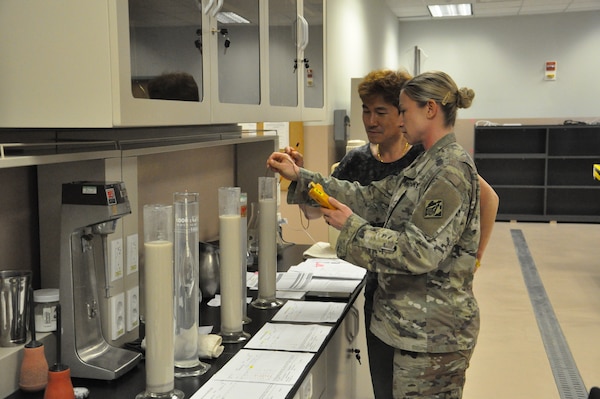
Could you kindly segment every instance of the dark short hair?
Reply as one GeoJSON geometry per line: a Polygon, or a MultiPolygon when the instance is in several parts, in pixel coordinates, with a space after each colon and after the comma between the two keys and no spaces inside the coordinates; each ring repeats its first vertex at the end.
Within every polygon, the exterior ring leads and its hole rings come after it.
{"type": "Polygon", "coordinates": [[[376,96],[381,96],[385,102],[392,104],[397,108],[399,108],[399,95],[404,84],[411,79],[411,75],[407,71],[401,70],[397,71],[386,69],[378,69],[367,74],[358,86],[358,92],[360,97],[363,101],[376,96]]]}

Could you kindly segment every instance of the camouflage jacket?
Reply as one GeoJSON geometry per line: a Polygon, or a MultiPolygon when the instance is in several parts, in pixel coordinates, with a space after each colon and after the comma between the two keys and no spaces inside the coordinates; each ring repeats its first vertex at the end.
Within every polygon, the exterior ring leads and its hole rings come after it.
{"type": "Polygon", "coordinates": [[[448,134],[421,155],[401,173],[366,186],[322,176],[301,168],[296,189],[288,192],[288,203],[308,202],[306,189],[310,181],[320,182],[327,193],[350,207],[355,213],[348,218],[338,238],[337,253],[340,258],[378,273],[378,286],[375,295],[371,331],[390,346],[410,351],[436,353],[470,349],[474,347],[479,329],[479,310],[472,291],[473,276],[479,239],[479,183],[476,169],[471,158],[456,141],[454,134],[448,134]],[[373,223],[383,223],[383,228],[373,227],[373,223]]]}

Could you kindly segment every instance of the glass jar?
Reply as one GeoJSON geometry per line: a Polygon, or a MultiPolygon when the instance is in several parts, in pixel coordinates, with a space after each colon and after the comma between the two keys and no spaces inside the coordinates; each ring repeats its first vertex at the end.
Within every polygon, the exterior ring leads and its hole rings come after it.
{"type": "Polygon", "coordinates": [[[35,306],[34,310],[35,328],[37,332],[48,332],[55,331],[57,327],[57,317],[56,310],[59,303],[59,290],[54,288],[43,289],[35,290],[33,296],[35,306]]]}

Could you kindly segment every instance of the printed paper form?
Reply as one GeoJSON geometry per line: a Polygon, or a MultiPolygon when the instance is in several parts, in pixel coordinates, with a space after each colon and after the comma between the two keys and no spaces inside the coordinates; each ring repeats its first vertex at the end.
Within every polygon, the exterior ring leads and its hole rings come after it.
{"type": "Polygon", "coordinates": [[[238,399],[242,398],[247,399],[284,399],[292,388],[292,385],[278,385],[262,383],[253,383],[215,380],[214,378],[208,381],[197,391],[191,397],[191,399],[238,399]]]}
{"type": "Polygon", "coordinates": [[[323,323],[335,323],[341,316],[347,303],[339,302],[325,302],[319,301],[309,302],[288,300],[275,315],[271,321],[292,322],[323,323]]]}
{"type": "Polygon", "coordinates": [[[195,399],[284,399],[309,363],[313,357],[314,353],[289,352],[242,349],[230,360],[190,398],[195,399]]]}
{"type": "Polygon", "coordinates": [[[291,272],[299,272],[312,273],[312,278],[353,279],[362,280],[366,273],[366,269],[352,264],[343,260],[339,259],[310,258],[299,264],[299,265],[290,267],[288,271],[291,272]]]}
{"type": "Polygon", "coordinates": [[[293,385],[300,377],[306,366],[315,354],[309,353],[255,350],[250,350],[242,349],[217,372],[212,378],[217,380],[264,383],[289,385],[293,385]]]}
{"type": "Polygon", "coordinates": [[[245,348],[252,349],[262,349],[292,351],[311,352],[317,352],[331,330],[330,326],[311,324],[307,325],[272,323],[266,323],[251,339],[245,346],[245,348]]]}

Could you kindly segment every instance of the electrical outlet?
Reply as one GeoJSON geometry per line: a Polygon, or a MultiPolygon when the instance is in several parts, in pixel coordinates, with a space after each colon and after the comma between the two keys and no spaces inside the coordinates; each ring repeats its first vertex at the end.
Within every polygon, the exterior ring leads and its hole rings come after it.
{"type": "Polygon", "coordinates": [[[296,396],[300,398],[301,399],[308,399],[312,398],[313,394],[313,378],[312,373],[309,373],[308,375],[302,383],[300,387],[296,396]]]}
{"type": "Polygon", "coordinates": [[[125,333],[125,298],[124,293],[119,293],[109,299],[110,315],[110,321],[111,339],[115,340],[124,335],[125,333]]]}
{"type": "Polygon", "coordinates": [[[127,237],[127,246],[126,251],[127,265],[126,263],[127,271],[127,275],[134,273],[138,271],[138,234],[132,234],[127,237]]]}
{"type": "Polygon", "coordinates": [[[111,282],[123,277],[123,238],[119,238],[111,241],[110,246],[111,253],[110,254],[110,260],[111,282]]]}
{"type": "Polygon", "coordinates": [[[135,286],[127,291],[127,316],[126,320],[127,326],[127,331],[130,331],[139,326],[139,287],[135,286]]]}

